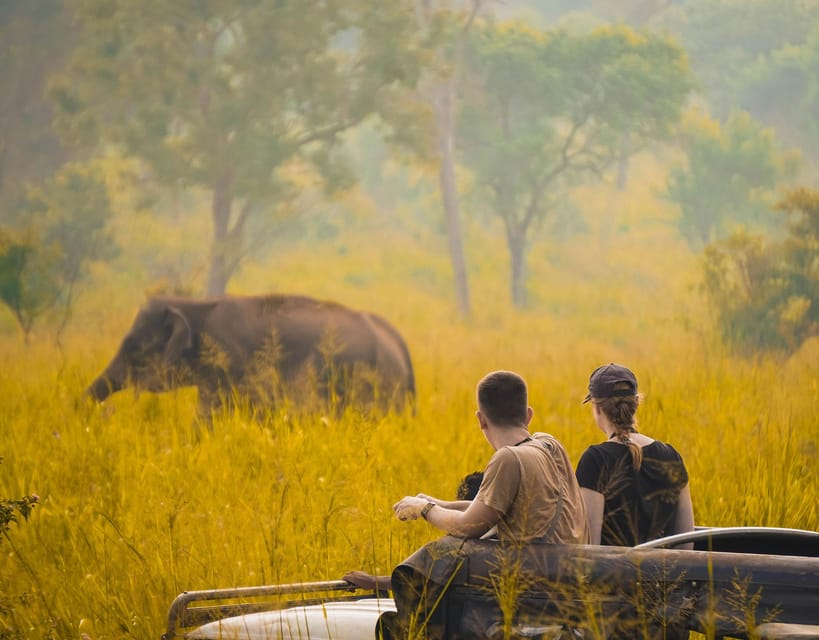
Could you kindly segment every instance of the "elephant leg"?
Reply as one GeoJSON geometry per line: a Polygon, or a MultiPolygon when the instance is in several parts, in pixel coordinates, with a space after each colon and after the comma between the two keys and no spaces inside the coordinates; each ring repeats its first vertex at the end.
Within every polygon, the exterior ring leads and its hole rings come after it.
{"type": "Polygon", "coordinates": [[[201,425],[204,425],[211,433],[213,430],[213,422],[214,416],[219,414],[229,407],[227,403],[229,396],[217,388],[213,388],[208,386],[199,386],[198,391],[197,422],[201,425]]]}

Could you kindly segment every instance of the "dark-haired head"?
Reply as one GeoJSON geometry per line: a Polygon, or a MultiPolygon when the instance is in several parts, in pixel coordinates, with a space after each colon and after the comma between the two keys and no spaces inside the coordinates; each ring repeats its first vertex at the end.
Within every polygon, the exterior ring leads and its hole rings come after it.
{"type": "Polygon", "coordinates": [[[482,378],[477,387],[477,401],[480,412],[495,426],[516,426],[527,423],[528,417],[528,395],[526,383],[521,376],[511,371],[500,370],[489,373],[482,378]]]}
{"type": "Polygon", "coordinates": [[[585,403],[593,399],[598,399],[614,397],[625,397],[637,395],[638,386],[636,377],[632,371],[625,366],[614,363],[610,363],[596,368],[589,377],[588,393],[583,402],[585,403]]]}
{"type": "Polygon", "coordinates": [[[483,472],[479,471],[475,471],[463,477],[457,489],[457,500],[473,500],[477,494],[483,479],[483,472]]]}

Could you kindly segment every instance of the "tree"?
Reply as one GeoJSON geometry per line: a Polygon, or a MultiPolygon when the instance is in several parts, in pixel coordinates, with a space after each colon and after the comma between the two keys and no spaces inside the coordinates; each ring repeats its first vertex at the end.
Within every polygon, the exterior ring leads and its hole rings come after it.
{"type": "Polygon", "coordinates": [[[17,227],[0,228],[0,299],[12,312],[27,342],[36,320],[49,311],[60,309],[63,313],[62,323],[58,329],[58,337],[70,312],[76,287],[81,280],[88,264],[96,260],[113,258],[117,248],[106,228],[111,212],[106,185],[92,166],[68,163],[50,180],[38,187],[32,187],[14,210],[17,227]]]}
{"type": "Polygon", "coordinates": [[[735,113],[723,126],[708,117],[691,114],[682,129],[681,144],[686,157],[685,165],[673,168],[669,173],[665,195],[680,207],[679,229],[693,248],[700,249],[709,243],[726,235],[732,225],[762,221],[773,203],[774,190],[780,179],[790,176],[795,170],[796,157],[781,154],[776,147],[772,131],[764,128],[745,113],[735,113]]]}
{"type": "Polygon", "coordinates": [[[443,27],[444,34],[450,34],[436,49],[437,63],[434,67],[439,73],[433,73],[422,90],[425,100],[432,106],[436,143],[440,193],[445,216],[448,243],[458,309],[463,316],[467,316],[472,312],[461,226],[460,200],[456,180],[456,106],[464,46],[473,24],[483,5],[483,0],[471,0],[469,9],[460,14],[441,9],[435,10],[429,1],[419,1],[419,15],[423,28],[428,32],[443,27]]]}
{"type": "Polygon", "coordinates": [[[819,191],[805,188],[797,188],[788,192],[786,196],[777,203],[776,208],[787,217],[786,235],[781,244],[781,271],[788,288],[789,296],[780,313],[780,333],[788,348],[796,348],[809,337],[819,334],[819,191]]]}
{"type": "Polygon", "coordinates": [[[210,196],[213,231],[207,294],[221,294],[242,257],[246,221],[288,193],[288,182],[280,170],[289,163],[298,162],[320,173],[327,190],[350,184],[352,173],[337,151],[342,132],[375,114],[395,125],[392,137],[411,141],[414,110],[403,92],[415,84],[420,66],[417,30],[409,0],[373,4],[365,0],[335,0],[328,2],[233,0],[179,1],[152,0],[136,3],[125,0],[91,0],[75,4],[83,36],[66,73],[53,84],[51,92],[58,106],[58,129],[72,142],[96,148],[101,142],[114,144],[142,160],[161,184],[201,188],[210,196]]]}
{"type": "Polygon", "coordinates": [[[739,351],[748,353],[758,349],[778,349],[793,352],[808,338],[819,334],[819,192],[803,188],[790,191],[775,207],[786,215],[786,236],[781,242],[768,241],[764,237],[740,231],[707,247],[704,253],[704,289],[716,312],[719,329],[725,342],[739,351]]]}
{"type": "Polygon", "coordinates": [[[42,273],[33,267],[35,249],[35,245],[29,234],[19,234],[0,227],[0,299],[13,315],[24,336],[24,340],[28,342],[32,327],[36,319],[47,309],[54,298],[52,294],[53,284],[48,280],[43,281],[42,273]]]}
{"type": "Polygon", "coordinates": [[[524,25],[511,23],[484,27],[472,39],[467,58],[470,74],[459,131],[463,163],[472,170],[489,209],[503,221],[511,263],[510,287],[513,304],[525,305],[525,265],[531,231],[552,213],[579,180],[601,177],[611,162],[619,157],[623,132],[629,132],[632,152],[637,152],[653,141],[666,137],[677,120],[691,85],[684,54],[674,43],[653,34],[640,34],[624,26],[600,28],[586,35],[570,35],[561,31],[535,32],[524,25]]]}

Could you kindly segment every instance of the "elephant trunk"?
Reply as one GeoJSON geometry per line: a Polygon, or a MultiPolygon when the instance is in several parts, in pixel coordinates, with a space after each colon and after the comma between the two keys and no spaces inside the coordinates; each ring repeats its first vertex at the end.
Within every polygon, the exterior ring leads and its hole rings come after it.
{"type": "Polygon", "coordinates": [[[90,397],[97,402],[101,402],[104,400],[116,390],[110,380],[103,375],[102,375],[93,381],[85,391],[86,395],[90,397]]]}
{"type": "Polygon", "coordinates": [[[85,394],[98,402],[104,401],[107,397],[123,388],[123,376],[115,373],[122,367],[117,367],[115,362],[112,362],[103,373],[98,376],[89,386],[86,390],[85,394]]]}

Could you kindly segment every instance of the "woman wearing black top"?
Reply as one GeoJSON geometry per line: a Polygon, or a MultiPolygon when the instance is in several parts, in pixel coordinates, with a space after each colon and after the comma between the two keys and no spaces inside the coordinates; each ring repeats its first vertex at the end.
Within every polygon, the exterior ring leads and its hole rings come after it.
{"type": "Polygon", "coordinates": [[[672,446],[638,433],[635,415],[639,400],[636,377],[627,367],[613,363],[597,368],[590,377],[589,392],[583,403],[591,401],[595,422],[607,438],[606,442],[589,447],[580,458],[576,472],[589,520],[592,544],[631,546],[659,537],[694,530],[694,518],[686,468],[680,455],[672,446]]]}

